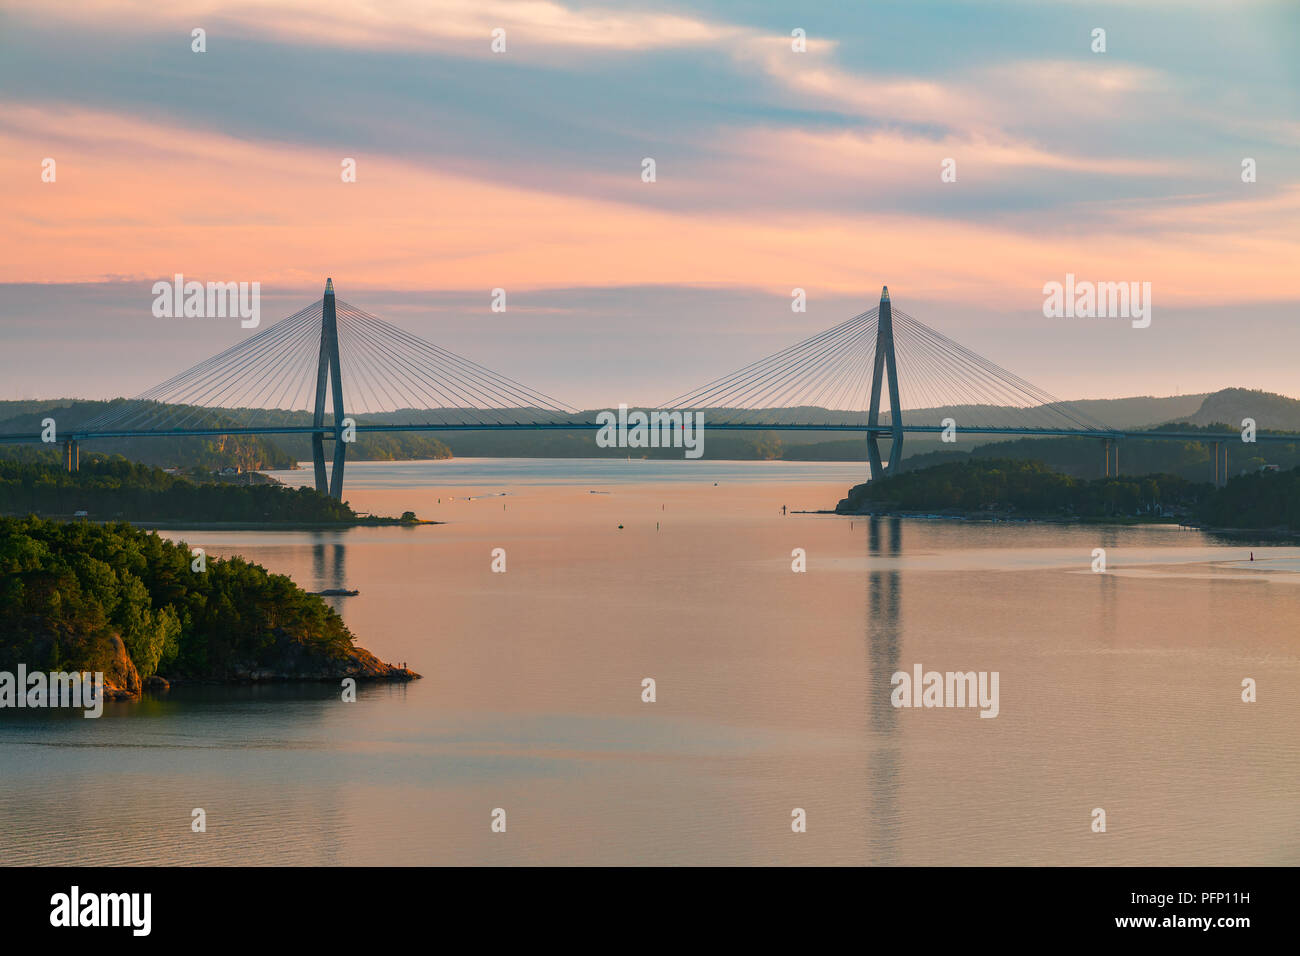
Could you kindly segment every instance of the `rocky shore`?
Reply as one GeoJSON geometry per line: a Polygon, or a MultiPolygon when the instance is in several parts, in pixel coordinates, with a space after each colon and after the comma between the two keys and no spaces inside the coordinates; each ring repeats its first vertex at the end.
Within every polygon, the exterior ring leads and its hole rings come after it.
{"type": "Polygon", "coordinates": [[[113,660],[104,673],[104,695],[107,700],[130,700],[140,698],[146,689],[152,692],[164,692],[174,685],[211,685],[290,682],[333,682],[348,678],[363,682],[404,682],[419,679],[423,676],[411,670],[384,662],[364,648],[353,647],[340,656],[325,656],[280,631],[272,653],[263,662],[238,664],[216,674],[194,675],[188,674],[154,675],[142,681],[119,636],[112,637],[113,660]]]}

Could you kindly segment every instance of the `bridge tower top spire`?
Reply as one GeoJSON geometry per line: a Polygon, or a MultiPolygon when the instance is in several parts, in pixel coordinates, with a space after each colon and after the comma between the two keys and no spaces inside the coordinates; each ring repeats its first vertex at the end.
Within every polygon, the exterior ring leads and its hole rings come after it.
{"type": "Polygon", "coordinates": [[[891,444],[887,466],[882,462],[877,431],[869,431],[867,438],[867,448],[871,471],[870,480],[874,481],[894,474],[898,469],[903,441],[903,431],[892,316],[892,309],[887,284],[882,289],[877,318],[877,332],[868,421],[871,427],[879,426],[882,392],[886,386],[890,409],[890,424],[891,444]]]}
{"type": "Polygon", "coordinates": [[[317,490],[341,500],[346,445],[342,438],[342,430],[345,414],[344,409],[338,336],[336,299],[331,278],[327,278],[322,310],[321,330],[313,423],[315,429],[321,429],[324,423],[328,385],[333,397],[333,427],[335,444],[333,470],[327,476],[323,444],[326,434],[319,430],[312,432],[313,459],[317,490]]]}

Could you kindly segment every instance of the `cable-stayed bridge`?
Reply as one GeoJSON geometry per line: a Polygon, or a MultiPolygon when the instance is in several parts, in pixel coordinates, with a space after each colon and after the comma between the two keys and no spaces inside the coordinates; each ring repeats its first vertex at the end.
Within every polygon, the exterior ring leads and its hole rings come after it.
{"type": "MultiPolygon", "coordinates": [[[[347,446],[357,433],[519,430],[600,430],[606,423],[527,386],[426,341],[336,298],[331,278],[321,299],[232,347],[58,435],[69,469],[77,468],[79,442],[114,439],[297,435],[310,436],[317,489],[341,499],[347,446]],[[332,463],[327,467],[326,442],[332,442],[332,463]]],[[[1125,438],[1206,442],[1215,446],[1215,483],[1226,477],[1226,444],[1241,439],[1237,432],[1127,431],[1113,429],[893,307],[886,286],[877,307],[657,406],[640,410],[657,428],[680,428],[683,414],[708,410],[706,430],[846,432],[864,434],[872,477],[888,477],[898,466],[906,433],[1089,437],[1104,442],[1107,474],[1118,473],[1118,441],[1125,438]]],[[[0,435],[1,443],[50,441],[49,434],[19,430],[0,435]]],[[[1257,434],[1257,441],[1296,442],[1296,436],[1257,434]]]]}

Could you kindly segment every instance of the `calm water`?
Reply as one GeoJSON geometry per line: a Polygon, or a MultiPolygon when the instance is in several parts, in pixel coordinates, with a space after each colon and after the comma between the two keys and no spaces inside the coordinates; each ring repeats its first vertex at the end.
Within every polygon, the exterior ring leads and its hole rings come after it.
{"type": "Polygon", "coordinates": [[[1102,529],[780,514],[781,509],[831,508],[862,471],[861,464],[467,461],[348,465],[348,498],[360,511],[417,513],[447,525],[324,532],[169,533],[220,555],[242,553],[310,588],[353,586],[359,597],[331,599],[366,648],[425,675],[409,686],[362,687],[357,704],[343,704],[332,686],[184,691],[109,708],[98,722],[65,713],[7,712],[0,722],[0,862],[39,863],[1215,864],[1300,864],[1300,548],[1241,545],[1166,528],[1102,529]],[[919,663],[927,670],[999,671],[1000,716],[982,720],[975,709],[894,709],[889,675],[919,663]],[[1242,678],[1258,680],[1258,703],[1240,702],[1242,678]],[[207,810],[208,833],[189,831],[193,807],[207,810]],[[1107,810],[1107,834],[1089,831],[1093,807],[1107,810]],[[507,550],[507,574],[490,572],[492,548],[507,550]],[[808,833],[790,832],[793,807],[807,810],[808,833]],[[1106,548],[1109,573],[1091,573],[1095,547],[1106,548]],[[791,573],[792,549],[805,548],[808,573],[791,573]],[[657,703],[641,702],[642,678],[657,681],[657,703]],[[507,833],[490,832],[491,812],[507,810],[507,833]]]}

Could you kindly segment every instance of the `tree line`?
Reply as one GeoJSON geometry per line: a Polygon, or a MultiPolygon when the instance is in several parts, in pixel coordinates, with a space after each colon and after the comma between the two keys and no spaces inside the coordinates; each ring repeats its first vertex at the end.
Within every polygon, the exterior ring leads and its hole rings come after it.
{"type": "Polygon", "coordinates": [[[277,484],[235,485],[213,482],[198,483],[155,467],[115,457],[85,457],[78,472],[69,472],[61,466],[38,461],[0,461],[0,514],[69,516],[84,510],[94,519],[215,521],[228,522],[348,522],[357,519],[350,506],[309,488],[288,488],[277,484]]]}
{"type": "Polygon", "coordinates": [[[932,511],[1011,511],[1028,515],[1087,518],[1130,517],[1177,514],[1211,527],[1251,529],[1285,528],[1300,531],[1300,466],[1286,471],[1259,471],[1231,478],[1223,488],[1169,474],[1082,479],[1054,470],[1041,461],[1014,459],[969,459],[902,473],[885,480],[856,485],[836,510],[847,513],[876,510],[932,511]]]}
{"type": "Polygon", "coordinates": [[[250,667],[272,665],[285,657],[287,648],[318,660],[346,657],[354,640],[339,616],[320,599],[303,591],[290,580],[240,558],[206,559],[205,570],[195,571],[190,548],[123,524],[100,525],[83,522],[60,522],[31,518],[0,518],[0,669],[12,671],[22,662],[31,670],[108,671],[113,659],[113,635],[119,636],[142,679],[161,672],[174,678],[220,678],[250,667]]]}

